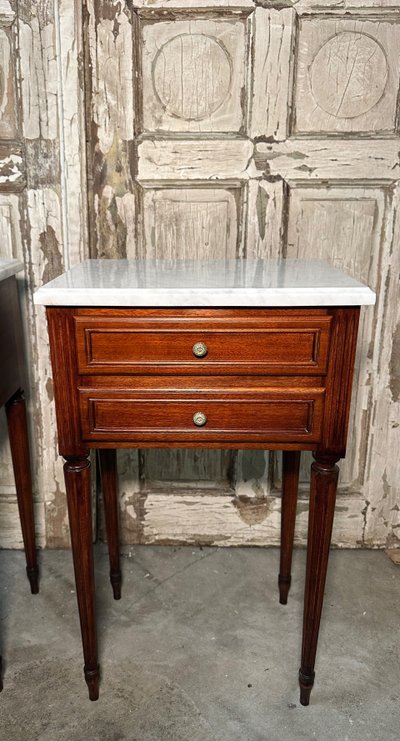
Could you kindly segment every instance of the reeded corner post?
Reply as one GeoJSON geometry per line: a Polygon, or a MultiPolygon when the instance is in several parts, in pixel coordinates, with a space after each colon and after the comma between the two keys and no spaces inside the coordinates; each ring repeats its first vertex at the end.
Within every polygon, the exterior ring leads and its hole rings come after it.
{"type": "Polygon", "coordinates": [[[77,599],[81,625],[84,660],[84,673],[89,692],[89,699],[95,701],[99,696],[99,682],[100,674],[97,653],[96,619],[95,612],[95,592],[91,498],[91,486],[90,463],[87,455],[65,456],[64,472],[66,487],[73,559],[75,575],[77,599]]]}
{"type": "Polygon", "coordinates": [[[336,464],[338,457],[316,453],[311,468],[310,500],[309,511],[308,542],[303,625],[303,637],[301,666],[299,674],[300,692],[300,703],[305,706],[309,705],[311,691],[314,684],[315,674],[314,669],[328,563],[336,496],[339,469],[336,464]]]}

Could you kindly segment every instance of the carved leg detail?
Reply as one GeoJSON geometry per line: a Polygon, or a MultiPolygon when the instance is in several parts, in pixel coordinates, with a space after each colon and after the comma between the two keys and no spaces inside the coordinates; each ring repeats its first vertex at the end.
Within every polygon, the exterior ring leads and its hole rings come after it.
{"type": "Polygon", "coordinates": [[[95,596],[93,550],[90,466],[89,460],[85,457],[68,457],[64,466],[69,518],[77,597],[81,627],[84,658],[84,672],[89,691],[89,700],[97,700],[99,695],[99,667],[97,657],[97,644],[95,614],[95,596]]]}
{"type": "Polygon", "coordinates": [[[117,468],[117,461],[116,450],[110,449],[103,449],[99,451],[99,457],[103,495],[106,527],[110,566],[110,579],[113,590],[114,598],[117,600],[121,598],[121,576],[119,546],[118,503],[117,468]]]}
{"type": "Polygon", "coordinates": [[[291,585],[291,571],[293,547],[298,491],[300,461],[301,453],[296,451],[284,451],[283,457],[282,495],[281,512],[281,548],[280,561],[279,584],[280,604],[287,604],[288,593],[291,585]]]}
{"type": "Polygon", "coordinates": [[[302,660],[299,674],[300,690],[300,701],[303,706],[309,704],[311,690],[314,683],[314,669],[326,577],[336,497],[337,485],[339,470],[335,464],[339,458],[330,456],[314,455],[316,459],[311,468],[311,477],[308,540],[303,629],[302,660]]]}
{"type": "Polygon", "coordinates": [[[37,594],[39,590],[38,579],[38,568],[35,541],[32,484],[27,422],[25,402],[21,390],[6,403],[6,412],[10,444],[16,487],[19,512],[26,559],[26,570],[30,585],[32,594],[37,594]]]}

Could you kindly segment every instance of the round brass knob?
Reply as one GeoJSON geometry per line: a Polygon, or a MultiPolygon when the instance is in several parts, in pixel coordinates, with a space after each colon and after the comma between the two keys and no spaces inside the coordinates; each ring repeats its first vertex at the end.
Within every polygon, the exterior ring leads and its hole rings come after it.
{"type": "Polygon", "coordinates": [[[208,349],[206,344],[202,342],[199,342],[194,345],[192,349],[193,353],[196,357],[201,358],[206,356],[208,352],[208,349]]]}
{"type": "Polygon", "coordinates": [[[204,413],[200,412],[198,412],[193,415],[193,421],[195,425],[200,427],[204,426],[207,422],[207,417],[204,413]]]}

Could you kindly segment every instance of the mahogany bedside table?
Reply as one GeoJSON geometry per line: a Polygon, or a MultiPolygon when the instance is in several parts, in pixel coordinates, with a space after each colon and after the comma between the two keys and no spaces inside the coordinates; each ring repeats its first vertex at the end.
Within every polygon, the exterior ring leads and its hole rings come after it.
{"type": "Polygon", "coordinates": [[[360,305],[376,302],[371,289],[320,261],[282,260],[272,261],[87,261],[43,287],[35,295],[35,303],[47,306],[60,454],[67,460],[64,465],[78,603],[81,623],[86,680],[91,700],[98,699],[99,679],[96,640],[89,450],[99,449],[110,558],[110,575],[115,598],[120,598],[120,567],[118,554],[116,448],[140,447],[253,448],[283,449],[284,455],[282,506],[282,541],[279,583],[281,603],[286,604],[290,581],[300,456],[300,450],[313,451],[315,460],[312,464],[302,652],[300,675],[301,703],[307,706],[314,681],[314,668],[335,503],[338,474],[337,462],[345,452],[360,305]]]}
{"type": "MultiPolygon", "coordinates": [[[[25,401],[23,395],[25,383],[25,368],[21,317],[16,276],[24,267],[18,260],[0,260],[0,347],[1,361],[0,384],[0,407],[5,406],[20,518],[27,565],[26,569],[32,594],[38,593],[38,568],[36,556],[29,446],[25,401]]],[[[1,676],[1,656],[0,659],[0,691],[3,687],[1,676]]]]}

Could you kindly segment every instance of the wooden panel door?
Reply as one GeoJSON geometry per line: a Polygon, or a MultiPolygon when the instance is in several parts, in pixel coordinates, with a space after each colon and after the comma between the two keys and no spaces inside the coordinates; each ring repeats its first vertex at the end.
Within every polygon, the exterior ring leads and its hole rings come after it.
{"type": "MultiPolygon", "coordinates": [[[[68,546],[68,522],[63,479],[62,462],[58,459],[52,383],[45,312],[33,307],[33,292],[40,285],[58,276],[63,270],[87,257],[86,215],[87,211],[83,93],[78,74],[78,65],[82,59],[82,3],[68,0],[38,0],[34,3],[23,0],[0,0],[0,257],[21,259],[25,269],[18,276],[30,386],[26,394],[28,400],[37,544],[59,547],[68,546]]],[[[23,547],[4,417],[0,416],[0,547],[23,547]]]]}
{"type": "MultiPolygon", "coordinates": [[[[399,146],[400,9],[390,0],[262,0],[120,0],[87,0],[84,20],[91,255],[103,257],[250,258],[276,256],[324,257],[378,290],[377,306],[363,311],[360,360],[357,367],[348,457],[341,474],[342,507],[339,511],[338,540],[344,544],[367,543],[394,518],[397,452],[391,462],[382,448],[396,450],[399,434],[394,420],[400,385],[391,346],[398,321],[397,280],[399,226],[395,216],[398,204],[399,146]],[[385,462],[383,466],[374,465],[375,455],[385,462]]],[[[280,464],[266,453],[240,454],[153,451],[121,459],[125,538],[215,542],[277,542],[279,525],[279,498],[275,496],[280,464]]],[[[304,515],[299,516],[300,532],[304,532],[304,515]]]]}

